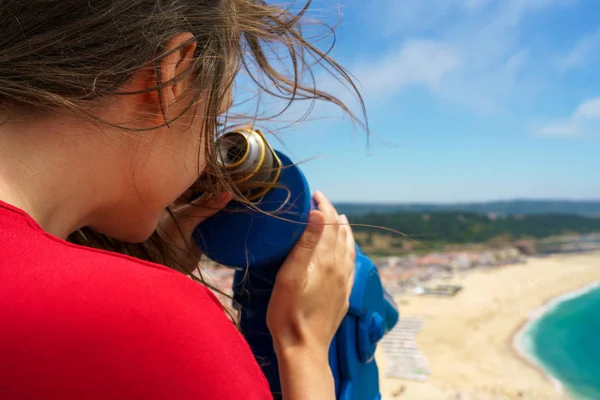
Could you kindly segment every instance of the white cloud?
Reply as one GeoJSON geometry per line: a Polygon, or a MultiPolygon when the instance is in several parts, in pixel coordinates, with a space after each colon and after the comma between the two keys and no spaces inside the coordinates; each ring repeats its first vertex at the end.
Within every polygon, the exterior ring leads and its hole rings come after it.
{"type": "Polygon", "coordinates": [[[575,119],[600,119],[600,97],[595,97],[597,98],[592,98],[585,101],[580,104],[575,111],[573,117],[575,119]]]}
{"type": "Polygon", "coordinates": [[[418,34],[438,25],[454,8],[463,2],[460,0],[429,0],[425,1],[413,0],[384,0],[379,3],[381,7],[375,7],[371,8],[372,13],[371,20],[375,21],[374,28],[379,30],[385,35],[391,35],[399,33],[418,34]]]}
{"type": "MultiPolygon", "coordinates": [[[[375,107],[381,102],[387,101],[409,87],[420,87],[433,93],[440,99],[485,114],[501,112],[510,107],[516,108],[541,92],[539,88],[544,86],[539,70],[532,63],[538,62],[527,48],[522,47],[520,34],[522,22],[532,14],[550,7],[563,6],[570,0],[380,0],[377,7],[367,7],[365,12],[371,12],[370,18],[375,36],[368,38],[376,44],[379,39],[388,46],[383,52],[379,44],[366,48],[357,48],[354,58],[343,63],[356,78],[369,107],[375,107]]],[[[352,93],[327,74],[318,74],[317,87],[337,95],[356,110],[356,103],[352,97],[352,93]]],[[[331,117],[340,114],[320,103],[311,118],[331,117]]],[[[307,108],[306,103],[299,103],[286,115],[301,115],[307,108]]]]}
{"type": "MultiPolygon", "coordinates": [[[[439,97],[482,113],[500,112],[509,107],[518,108],[519,104],[540,93],[544,72],[540,73],[538,64],[545,65],[536,55],[522,45],[521,35],[523,23],[532,15],[552,7],[566,7],[576,0],[381,0],[382,6],[375,8],[371,17],[385,32],[387,41],[394,40],[410,42],[424,38],[444,49],[451,49],[453,57],[460,62],[440,76],[429,88],[434,89],[439,97]]],[[[392,65],[395,61],[400,62],[399,58],[394,59],[395,53],[382,56],[375,64],[392,65]]],[[[370,79],[380,82],[377,86],[388,94],[396,85],[386,86],[383,75],[370,79]]],[[[433,65],[437,60],[424,60],[423,65],[433,65]]],[[[385,70],[372,64],[371,70],[376,72],[385,70]]],[[[413,74],[412,79],[420,83],[419,76],[413,74]]],[[[398,90],[407,85],[398,85],[398,90]]],[[[392,72],[389,77],[395,77],[392,72]]]]}
{"type": "Polygon", "coordinates": [[[468,24],[479,21],[481,26],[486,26],[492,20],[493,24],[508,25],[518,24],[527,14],[550,6],[567,4],[573,0],[380,0],[377,7],[372,7],[373,13],[372,17],[385,34],[401,33],[411,35],[427,31],[433,28],[437,29],[452,27],[453,23],[468,24]]]}
{"type": "Polygon", "coordinates": [[[459,67],[462,63],[461,56],[453,47],[441,42],[430,40],[407,40],[398,50],[389,52],[375,64],[362,64],[352,69],[359,82],[365,96],[374,95],[378,96],[393,93],[409,85],[420,85],[435,90],[439,88],[442,81],[445,76],[459,67]]]}
{"type": "MultiPolygon", "coordinates": [[[[483,113],[498,113],[510,108],[516,109],[547,89],[548,64],[553,71],[552,61],[538,58],[536,53],[522,46],[521,34],[524,21],[532,14],[553,7],[564,7],[576,0],[378,0],[378,7],[366,7],[365,11],[374,26],[372,30],[378,37],[368,37],[375,44],[379,39],[389,46],[383,52],[379,44],[369,48],[357,48],[353,59],[341,62],[357,79],[362,93],[370,107],[376,106],[378,102],[387,100],[409,87],[421,87],[432,92],[440,99],[483,113]]],[[[356,110],[356,103],[351,92],[328,74],[317,73],[317,87],[338,96],[356,110]]],[[[339,116],[338,112],[323,104],[318,104],[310,119],[339,116]]],[[[285,115],[286,121],[293,121],[307,110],[307,102],[297,102],[285,115]]],[[[273,102],[273,109],[279,106],[273,102]]]]}
{"type": "Polygon", "coordinates": [[[597,31],[585,36],[576,42],[569,52],[558,59],[557,64],[558,68],[563,71],[580,68],[586,66],[589,61],[594,57],[596,51],[600,49],[600,29],[597,31]]]}
{"type": "Polygon", "coordinates": [[[565,120],[553,122],[546,124],[534,129],[534,134],[538,136],[553,137],[568,137],[577,136],[589,130],[600,128],[600,124],[597,123],[600,118],[600,97],[594,97],[586,100],[579,104],[573,112],[570,117],[565,120]]]}
{"type": "MultiPolygon", "coordinates": [[[[400,46],[374,61],[358,60],[348,68],[350,72],[356,79],[357,85],[368,106],[374,107],[384,102],[408,86],[417,86],[434,92],[439,90],[445,77],[460,68],[462,60],[457,50],[446,44],[432,40],[407,40],[400,46]]],[[[316,87],[337,97],[354,111],[359,113],[357,100],[351,90],[324,71],[319,70],[315,77],[316,87]]],[[[270,121],[268,125],[280,127],[297,120],[304,115],[310,106],[309,102],[294,102],[286,111],[283,117],[276,121],[270,121]]],[[[309,119],[316,120],[329,119],[340,115],[340,111],[325,103],[317,103],[309,119]]],[[[264,98],[262,102],[262,109],[269,115],[282,109],[288,103],[275,98],[264,98]]],[[[250,101],[243,107],[238,107],[235,111],[241,113],[252,114],[255,107],[255,101],[250,101]]],[[[247,95],[240,89],[237,94],[239,99],[252,97],[252,90],[247,95]]]]}
{"type": "Polygon", "coordinates": [[[552,123],[548,125],[543,126],[534,132],[537,136],[554,137],[568,137],[577,136],[579,133],[579,127],[577,123],[573,121],[569,121],[565,122],[558,122],[552,123]]]}

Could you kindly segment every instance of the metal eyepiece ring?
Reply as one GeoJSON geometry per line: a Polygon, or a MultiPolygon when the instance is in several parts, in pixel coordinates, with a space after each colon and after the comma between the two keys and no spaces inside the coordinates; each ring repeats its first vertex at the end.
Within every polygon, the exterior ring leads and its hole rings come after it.
{"type": "Polygon", "coordinates": [[[217,141],[217,161],[224,170],[229,174],[240,191],[251,201],[261,198],[272,188],[279,178],[282,165],[274,150],[273,150],[260,130],[241,129],[224,133],[217,141]]]}

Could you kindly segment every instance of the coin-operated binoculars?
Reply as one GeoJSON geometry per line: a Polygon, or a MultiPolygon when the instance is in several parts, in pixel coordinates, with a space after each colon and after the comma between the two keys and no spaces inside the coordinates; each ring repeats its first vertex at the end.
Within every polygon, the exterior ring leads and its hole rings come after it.
{"type": "MultiPolygon", "coordinates": [[[[310,211],[315,207],[307,180],[299,168],[284,154],[273,149],[259,130],[241,129],[225,133],[217,141],[217,156],[221,166],[229,174],[250,203],[232,202],[223,210],[199,225],[194,234],[195,241],[207,257],[224,266],[236,269],[233,287],[234,300],[240,305],[241,330],[262,367],[273,393],[281,392],[276,356],[266,321],[267,308],[279,268],[304,231],[310,211]]],[[[335,381],[337,400],[380,400],[378,370],[374,356],[377,344],[398,321],[399,314],[393,299],[383,288],[376,266],[357,246],[354,284],[350,299],[349,309],[330,347],[329,360],[335,381]]]]}

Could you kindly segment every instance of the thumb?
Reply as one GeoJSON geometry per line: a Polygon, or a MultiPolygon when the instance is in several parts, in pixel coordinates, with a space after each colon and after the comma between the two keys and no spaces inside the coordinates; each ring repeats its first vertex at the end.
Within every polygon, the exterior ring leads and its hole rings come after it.
{"type": "Polygon", "coordinates": [[[287,258],[291,259],[293,264],[306,266],[310,261],[323,233],[325,224],[325,216],[320,210],[312,210],[309,215],[308,224],[303,234],[287,258]]]}
{"type": "Polygon", "coordinates": [[[227,203],[231,200],[231,196],[227,194],[222,194],[209,199],[205,198],[200,198],[187,203],[183,200],[177,202],[167,209],[168,211],[161,218],[157,227],[157,232],[164,241],[180,249],[189,249],[192,236],[195,229],[199,224],[225,207],[227,203]]]}

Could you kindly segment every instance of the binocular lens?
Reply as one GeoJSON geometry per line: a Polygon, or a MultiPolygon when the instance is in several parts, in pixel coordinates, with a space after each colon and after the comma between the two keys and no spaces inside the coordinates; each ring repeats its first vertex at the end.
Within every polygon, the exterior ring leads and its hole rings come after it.
{"type": "Polygon", "coordinates": [[[248,156],[249,147],[247,139],[242,135],[231,133],[223,137],[222,143],[220,144],[223,162],[226,167],[230,167],[240,163],[248,156]]]}
{"type": "Polygon", "coordinates": [[[261,132],[257,130],[243,129],[226,133],[216,142],[218,160],[221,165],[231,177],[239,189],[248,200],[255,200],[263,196],[272,188],[274,183],[278,180],[281,169],[281,163],[275,152],[270,146],[261,132]]]}

